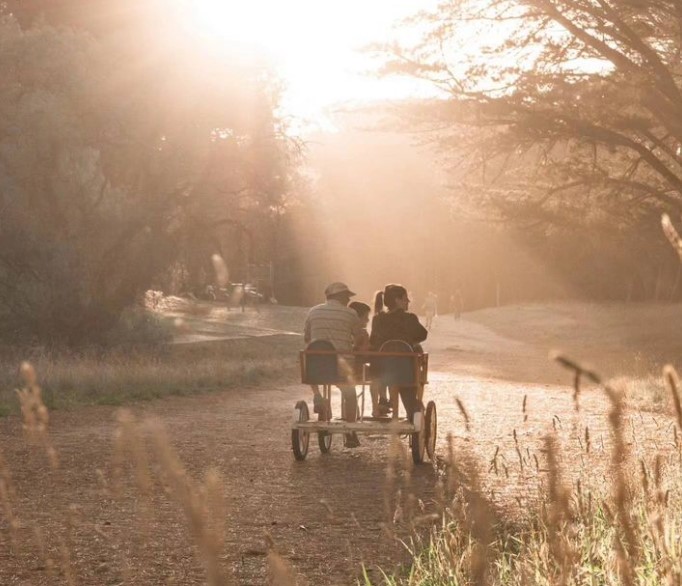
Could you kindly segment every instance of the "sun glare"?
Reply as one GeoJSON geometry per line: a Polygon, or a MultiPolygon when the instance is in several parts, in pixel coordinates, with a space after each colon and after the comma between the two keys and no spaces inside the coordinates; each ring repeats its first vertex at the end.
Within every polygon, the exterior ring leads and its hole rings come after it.
{"type": "Polygon", "coordinates": [[[285,108],[291,115],[318,122],[324,109],[335,103],[403,97],[413,92],[415,85],[404,81],[379,81],[366,74],[371,66],[370,59],[359,50],[368,43],[386,41],[396,37],[392,26],[395,21],[433,4],[432,0],[407,0],[400,2],[393,0],[347,0],[341,4],[319,0],[251,0],[247,3],[230,0],[196,0],[192,5],[192,21],[200,33],[215,40],[240,46],[268,57],[286,84],[285,108]]]}

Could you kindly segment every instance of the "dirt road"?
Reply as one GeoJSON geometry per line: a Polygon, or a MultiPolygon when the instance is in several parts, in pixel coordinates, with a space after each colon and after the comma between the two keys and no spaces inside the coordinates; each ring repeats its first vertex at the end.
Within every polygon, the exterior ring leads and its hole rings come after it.
{"type": "MultiPolygon", "coordinates": [[[[310,393],[292,380],[280,384],[188,398],[172,398],[131,407],[137,418],[158,417],[167,429],[173,445],[191,475],[200,479],[208,468],[218,469],[225,481],[227,537],[222,560],[235,584],[265,584],[265,532],[270,534],[282,555],[292,563],[304,583],[316,586],[354,584],[364,562],[373,574],[378,565],[390,571],[409,557],[381,526],[394,527],[400,536],[406,533],[386,494],[396,494],[386,478],[388,443],[378,438],[366,438],[358,450],[341,449],[337,439],[331,454],[322,457],[312,440],[309,457],[303,464],[293,460],[289,440],[289,425],[294,402],[310,393]]],[[[156,485],[151,508],[141,498],[130,475],[125,478],[123,494],[114,498],[110,490],[115,408],[99,407],[52,414],[50,437],[60,456],[60,467],[51,471],[41,450],[26,443],[17,417],[0,420],[0,448],[16,491],[11,506],[20,523],[12,545],[6,519],[0,515],[0,585],[67,584],[69,576],[60,571],[51,579],[44,557],[52,558],[57,567],[67,555],[74,584],[201,584],[205,580],[182,513],[156,485]]],[[[545,345],[508,336],[478,322],[440,317],[430,335],[431,383],[427,392],[439,404],[439,454],[445,455],[447,434],[452,433],[455,452],[477,455],[487,490],[500,507],[511,509],[534,499],[543,482],[542,437],[555,428],[562,440],[564,459],[575,475],[589,470],[598,485],[607,469],[609,452],[608,403],[597,389],[583,392],[580,411],[575,411],[569,375],[548,363],[545,345]],[[455,399],[460,398],[471,418],[468,432],[455,399]],[[585,427],[589,427],[591,450],[585,447],[585,427]]],[[[672,441],[670,420],[654,413],[632,414],[627,434],[635,455],[647,455],[672,441]]],[[[412,469],[402,493],[411,492],[431,511],[438,473],[430,465],[412,469]]]]}

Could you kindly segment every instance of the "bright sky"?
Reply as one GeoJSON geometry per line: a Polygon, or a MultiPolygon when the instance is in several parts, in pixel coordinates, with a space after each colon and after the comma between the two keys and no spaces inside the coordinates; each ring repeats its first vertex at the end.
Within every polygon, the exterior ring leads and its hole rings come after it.
{"type": "Polygon", "coordinates": [[[399,38],[392,26],[396,21],[421,10],[433,7],[437,0],[346,0],[339,2],[328,0],[194,0],[192,19],[201,33],[214,40],[236,43],[265,54],[273,60],[279,74],[285,81],[287,88],[284,107],[287,112],[301,118],[320,122],[325,108],[341,101],[370,100],[404,97],[424,92],[425,88],[410,80],[388,79],[379,80],[367,74],[370,64],[367,56],[357,50],[370,43],[399,38]]]}

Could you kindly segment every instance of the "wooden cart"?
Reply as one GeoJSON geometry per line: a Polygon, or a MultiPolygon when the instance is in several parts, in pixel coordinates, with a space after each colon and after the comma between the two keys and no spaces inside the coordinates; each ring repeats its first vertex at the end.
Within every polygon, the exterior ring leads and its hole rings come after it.
{"type": "Polygon", "coordinates": [[[428,354],[415,352],[409,345],[401,341],[387,341],[378,352],[337,352],[328,341],[314,341],[300,353],[301,383],[309,385],[319,385],[326,407],[316,420],[311,420],[307,403],[303,400],[297,402],[294,409],[291,430],[292,449],[296,460],[304,460],[307,456],[311,434],[317,434],[319,448],[323,454],[331,451],[333,435],[352,433],[364,434],[405,435],[409,436],[413,461],[418,464],[423,462],[425,454],[433,461],[435,454],[435,446],[437,434],[437,415],[435,402],[430,400],[424,409],[423,401],[425,386],[428,382],[428,354]],[[388,387],[416,387],[417,403],[412,419],[387,417],[368,417],[364,415],[366,390],[372,382],[388,387]],[[333,418],[331,411],[331,389],[342,385],[359,387],[358,398],[358,414],[356,422],[349,422],[339,418],[333,418]]]}

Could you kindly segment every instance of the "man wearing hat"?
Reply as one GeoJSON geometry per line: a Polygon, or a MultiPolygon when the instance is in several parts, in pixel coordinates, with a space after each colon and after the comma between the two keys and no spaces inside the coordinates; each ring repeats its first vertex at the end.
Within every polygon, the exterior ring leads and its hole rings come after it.
{"type": "MultiPolygon", "coordinates": [[[[325,290],[326,302],[312,308],[307,315],[304,330],[304,341],[308,343],[318,340],[326,340],[332,343],[337,352],[352,352],[355,341],[364,333],[364,327],[356,312],[348,307],[350,300],[355,294],[343,282],[333,282],[325,290]]],[[[344,397],[344,410],[343,417],[346,421],[355,422],[357,414],[357,398],[354,385],[338,385],[344,397]]],[[[346,435],[345,443],[346,447],[357,447],[359,443],[356,433],[346,435]]],[[[314,398],[315,412],[318,412],[323,404],[323,400],[318,390],[314,398]]]]}

